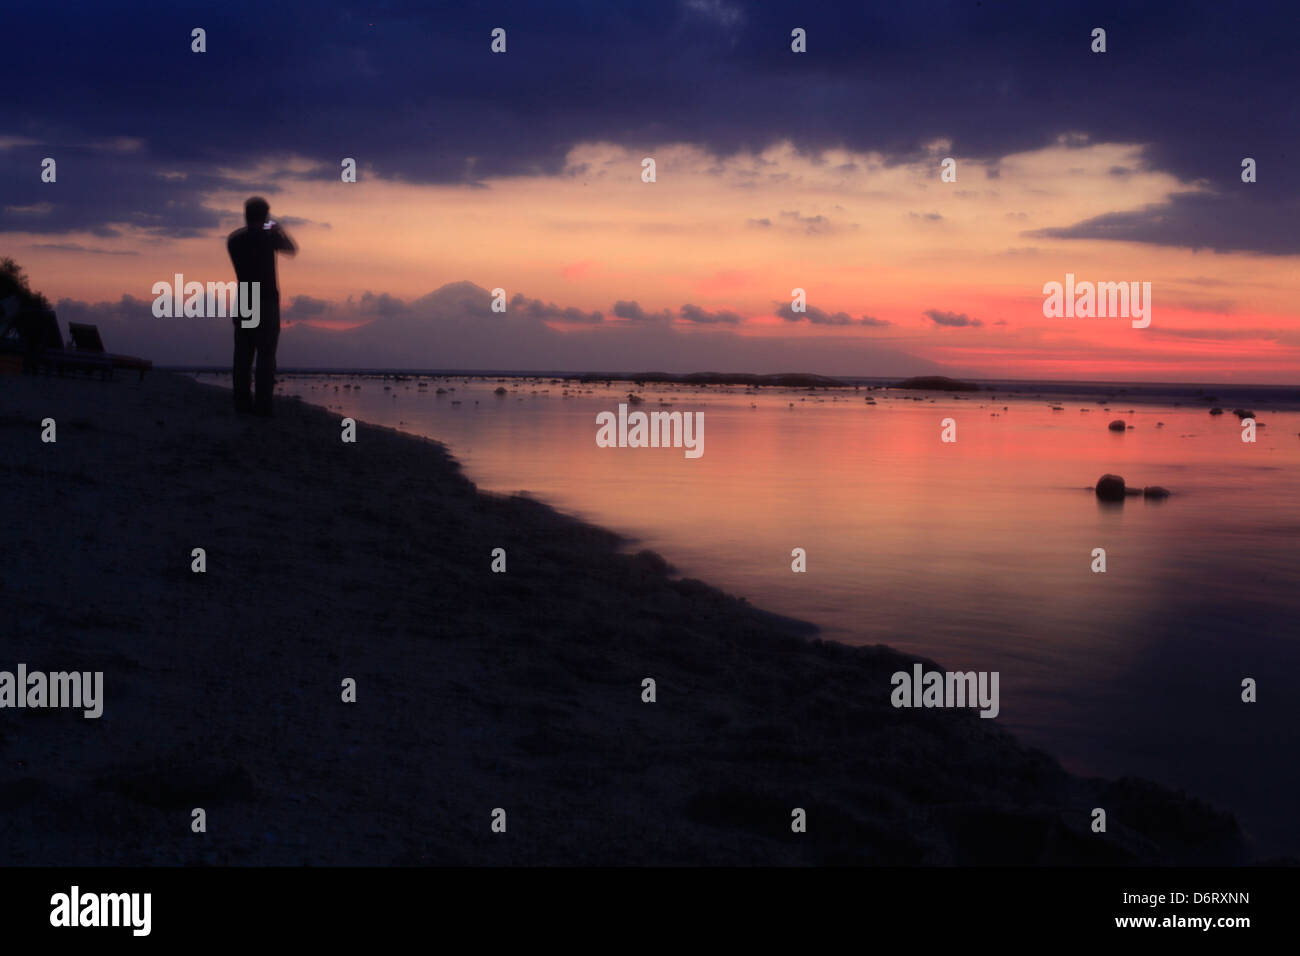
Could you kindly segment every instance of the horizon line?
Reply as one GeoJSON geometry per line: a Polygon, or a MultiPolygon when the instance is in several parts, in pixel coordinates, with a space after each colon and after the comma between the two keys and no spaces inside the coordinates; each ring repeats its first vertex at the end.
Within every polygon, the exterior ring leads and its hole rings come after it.
{"type": "MultiPolygon", "coordinates": [[[[403,367],[294,366],[277,368],[276,375],[320,374],[325,375],[396,375],[539,378],[591,378],[627,381],[658,379],[673,383],[695,376],[730,376],[756,378],[800,377],[823,380],[826,387],[899,382],[916,377],[926,378],[947,377],[957,381],[983,385],[1012,386],[1075,385],[1108,388],[1129,386],[1168,389],[1294,389],[1300,395],[1300,383],[1112,380],[1056,378],[1042,379],[987,378],[965,376],[945,376],[935,373],[922,373],[918,375],[866,376],[829,375],[812,371],[754,372],[721,372],[710,370],[683,372],[607,370],[541,369],[529,370],[511,369],[403,367]]],[[[229,374],[228,365],[155,365],[158,371],[185,373],[211,372],[229,374]]]]}

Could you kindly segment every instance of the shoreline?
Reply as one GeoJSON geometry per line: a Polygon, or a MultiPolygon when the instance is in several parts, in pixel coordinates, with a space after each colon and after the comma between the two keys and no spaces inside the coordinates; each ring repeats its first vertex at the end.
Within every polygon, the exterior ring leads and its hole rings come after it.
{"type": "Polygon", "coordinates": [[[22,555],[0,574],[15,629],[6,658],[38,669],[104,671],[102,718],[0,710],[0,755],[19,768],[0,784],[0,800],[13,829],[10,864],[458,865],[499,864],[1237,864],[1255,859],[1233,817],[1150,782],[1076,777],[973,711],[893,709],[890,674],[936,663],[881,646],[855,647],[817,639],[816,627],[757,609],[698,580],[678,579],[654,552],[624,553],[622,537],[524,497],[481,494],[441,443],[359,421],[355,446],[339,441],[339,416],[301,400],[280,397],[273,420],[236,419],[227,389],[156,371],[141,384],[11,376],[0,419],[6,486],[5,553],[22,555]],[[40,443],[40,420],[58,421],[58,443],[40,443]],[[1107,809],[1108,833],[1090,832],[1092,807],[1107,809]],[[190,832],[191,808],[207,810],[208,833],[190,832]],[[807,809],[808,832],[791,833],[792,808],[807,809]],[[490,813],[507,809],[507,834],[490,832],[490,813]],[[207,571],[190,571],[192,547],[206,548],[207,571]],[[507,550],[507,573],[490,572],[494,547],[507,550]],[[357,703],[341,702],[340,681],[357,680],[357,703]],[[642,703],[642,678],[657,680],[657,702],[642,703]]]}
{"type": "MultiPolygon", "coordinates": [[[[358,378],[401,381],[473,379],[592,386],[619,384],[647,388],[707,388],[742,389],[749,395],[767,391],[791,393],[825,392],[866,398],[916,402],[934,399],[970,401],[980,405],[1011,400],[1040,402],[1050,405],[1067,402],[1091,407],[1113,405],[1118,412],[1131,406],[1167,406],[1207,412],[1217,405],[1229,410],[1235,405],[1271,412],[1300,411],[1300,385],[1283,385],[982,380],[974,379],[956,382],[964,388],[929,388],[908,384],[901,378],[835,377],[804,373],[762,375],[722,373],[615,373],[494,371],[490,370],[344,369],[286,367],[277,371],[279,378],[358,378]]],[[[229,375],[229,369],[204,366],[169,366],[160,371],[192,377],[229,375]]]]}

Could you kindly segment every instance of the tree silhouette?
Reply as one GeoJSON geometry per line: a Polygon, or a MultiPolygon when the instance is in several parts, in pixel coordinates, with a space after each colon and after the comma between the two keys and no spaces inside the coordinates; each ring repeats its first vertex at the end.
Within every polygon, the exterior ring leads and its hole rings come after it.
{"type": "Polygon", "coordinates": [[[44,295],[31,289],[24,271],[20,265],[10,257],[0,258],[0,301],[16,295],[23,309],[50,309],[51,305],[44,295]]]}

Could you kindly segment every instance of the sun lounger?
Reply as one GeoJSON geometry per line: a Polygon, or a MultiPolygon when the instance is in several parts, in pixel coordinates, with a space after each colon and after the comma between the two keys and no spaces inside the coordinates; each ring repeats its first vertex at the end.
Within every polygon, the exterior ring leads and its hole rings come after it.
{"type": "Polygon", "coordinates": [[[6,317],[6,325],[3,336],[7,353],[21,354],[25,371],[36,372],[43,370],[56,372],[61,375],[66,370],[78,370],[88,373],[99,372],[104,378],[111,377],[113,364],[109,356],[77,351],[64,347],[56,316],[52,310],[26,309],[6,317]]]}
{"type": "Polygon", "coordinates": [[[106,353],[99,331],[95,325],[80,323],[69,323],[69,330],[72,337],[73,350],[81,354],[107,356],[113,368],[137,370],[142,380],[146,371],[152,369],[152,361],[129,356],[106,353]]]}

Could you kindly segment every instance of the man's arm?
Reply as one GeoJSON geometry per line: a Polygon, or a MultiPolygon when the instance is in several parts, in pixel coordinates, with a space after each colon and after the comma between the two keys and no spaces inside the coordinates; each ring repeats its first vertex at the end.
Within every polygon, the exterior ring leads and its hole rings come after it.
{"type": "Polygon", "coordinates": [[[276,223],[270,231],[274,249],[284,252],[290,256],[295,256],[299,248],[279,223],[276,223]]]}

